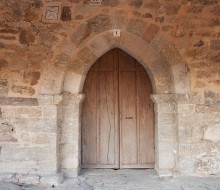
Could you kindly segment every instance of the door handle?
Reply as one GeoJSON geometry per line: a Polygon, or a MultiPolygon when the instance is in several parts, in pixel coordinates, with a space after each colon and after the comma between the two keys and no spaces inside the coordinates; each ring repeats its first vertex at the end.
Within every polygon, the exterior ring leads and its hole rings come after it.
{"type": "Polygon", "coordinates": [[[133,117],[125,117],[125,119],[133,119],[133,117]]]}

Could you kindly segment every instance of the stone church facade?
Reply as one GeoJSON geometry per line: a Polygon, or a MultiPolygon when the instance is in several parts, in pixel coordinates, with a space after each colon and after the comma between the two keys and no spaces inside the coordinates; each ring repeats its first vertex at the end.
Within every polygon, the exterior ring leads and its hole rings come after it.
{"type": "Polygon", "coordinates": [[[0,179],[5,180],[24,180],[29,177],[37,182],[46,180],[50,177],[58,179],[61,175],[72,177],[78,176],[81,166],[81,120],[82,104],[84,99],[83,88],[87,73],[96,60],[112,49],[118,48],[126,52],[138,61],[146,70],[150,78],[153,89],[151,96],[154,106],[155,169],[159,175],[220,175],[220,1],[216,0],[121,0],[103,0],[100,5],[94,1],[72,0],[59,1],[33,0],[29,1],[21,0],[1,0],[0,5],[0,174],[0,179]],[[114,29],[120,29],[120,37],[113,36],[114,29]]]}

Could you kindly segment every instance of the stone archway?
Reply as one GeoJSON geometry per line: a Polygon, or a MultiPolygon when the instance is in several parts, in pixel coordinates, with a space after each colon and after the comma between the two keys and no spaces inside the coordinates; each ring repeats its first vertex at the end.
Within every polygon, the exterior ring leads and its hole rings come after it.
{"type": "Polygon", "coordinates": [[[181,78],[182,75],[186,73],[187,68],[180,58],[178,53],[171,44],[162,39],[162,35],[160,35],[153,41],[150,44],[134,35],[126,32],[119,38],[111,38],[111,30],[97,35],[88,40],[78,48],[73,57],[72,62],[69,66],[64,79],[63,92],[63,100],[60,106],[61,114],[59,115],[60,119],[60,162],[61,171],[67,176],[77,176],[80,170],[81,140],[80,141],[81,133],[81,121],[80,117],[81,113],[81,103],[85,95],[81,94],[84,81],[87,73],[92,64],[101,56],[106,52],[117,47],[127,52],[137,60],[144,66],[150,77],[153,87],[154,94],[150,95],[155,104],[155,153],[156,161],[155,168],[161,175],[175,172],[178,168],[178,147],[176,111],[175,93],[180,93],[187,90],[189,86],[189,82],[187,77],[181,78]],[[167,55],[173,52],[174,56],[167,55]],[[178,59],[180,62],[175,63],[178,59]],[[181,87],[184,83],[184,88],[181,87]],[[163,43],[161,46],[161,40],[163,43]]]}

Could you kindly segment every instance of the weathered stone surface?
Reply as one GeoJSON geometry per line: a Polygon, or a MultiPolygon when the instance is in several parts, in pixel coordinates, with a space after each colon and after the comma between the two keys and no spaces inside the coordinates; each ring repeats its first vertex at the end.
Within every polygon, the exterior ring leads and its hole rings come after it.
{"type": "Polygon", "coordinates": [[[4,28],[0,30],[0,33],[4,33],[13,34],[17,34],[18,32],[18,30],[17,29],[9,28],[4,28]]]}
{"type": "Polygon", "coordinates": [[[28,95],[33,96],[35,93],[35,89],[31,87],[27,86],[13,85],[11,90],[15,93],[26,95],[28,95]]]}
{"type": "Polygon", "coordinates": [[[41,20],[40,19],[40,16],[38,10],[35,10],[31,8],[25,10],[24,20],[28,22],[37,21],[41,20]]]}
{"type": "Polygon", "coordinates": [[[55,175],[43,175],[45,176],[41,177],[40,182],[43,186],[44,185],[52,187],[55,187],[59,185],[63,182],[63,175],[61,174],[57,174],[55,175]]]}
{"type": "Polygon", "coordinates": [[[219,106],[218,102],[219,104],[219,93],[214,92],[216,91],[209,90],[205,90],[204,95],[205,105],[210,105],[208,106],[212,105],[212,106],[214,105],[219,106]]]}
{"type": "Polygon", "coordinates": [[[220,16],[220,6],[217,6],[210,12],[218,16],[220,16]]]}
{"type": "MultiPolygon", "coordinates": [[[[38,99],[39,105],[47,106],[51,106],[51,105],[53,106],[59,104],[62,99],[62,96],[60,95],[44,95],[42,94],[38,96],[38,99]]],[[[56,107],[53,107],[49,109],[53,109],[56,107]]]]}
{"type": "Polygon", "coordinates": [[[49,55],[49,48],[47,46],[43,45],[33,45],[29,47],[26,53],[26,54],[29,59],[30,63],[34,64],[38,64],[49,56],[48,53],[49,55]]]}
{"type": "Polygon", "coordinates": [[[52,66],[47,65],[49,66],[45,67],[42,73],[41,87],[40,88],[39,93],[42,94],[46,94],[50,95],[55,94],[60,94],[61,92],[61,88],[63,81],[63,79],[64,71],[59,68],[55,67],[54,65],[52,66]]]}
{"type": "Polygon", "coordinates": [[[201,6],[197,6],[195,5],[190,8],[188,10],[189,13],[201,13],[203,11],[203,7],[201,6]]]}
{"type": "Polygon", "coordinates": [[[41,147],[30,147],[32,148],[27,147],[11,146],[4,146],[2,149],[2,161],[38,161],[51,160],[55,158],[56,156],[56,149],[54,146],[54,148],[49,146],[41,147]],[[50,152],[50,154],[47,153],[50,152]]]}
{"type": "Polygon", "coordinates": [[[102,5],[105,6],[109,6],[113,7],[117,6],[120,2],[119,0],[109,0],[107,1],[102,1],[102,5]]]}
{"type": "Polygon", "coordinates": [[[185,113],[186,114],[191,113],[195,113],[195,104],[178,104],[178,108],[177,106],[178,112],[180,114],[184,114],[185,113]]]}
{"type": "Polygon", "coordinates": [[[32,86],[37,85],[40,78],[41,74],[39,71],[35,71],[33,72],[24,72],[23,78],[25,82],[26,80],[27,82],[28,83],[32,86]]]}
{"type": "Polygon", "coordinates": [[[0,97],[7,96],[8,94],[9,89],[8,85],[8,81],[6,80],[0,80],[0,97]]]}
{"type": "MultiPolygon", "coordinates": [[[[10,120],[5,119],[1,119],[0,126],[0,142],[6,142],[8,143],[13,142],[17,142],[17,140],[13,135],[14,132],[15,134],[15,130],[13,126],[13,125],[10,120]]],[[[4,113],[3,114],[4,116],[4,113]]]]}
{"type": "Polygon", "coordinates": [[[6,173],[4,174],[0,174],[0,182],[1,180],[0,184],[2,182],[6,182],[15,184],[18,183],[18,179],[16,178],[14,174],[6,173]]]}
{"type": "Polygon", "coordinates": [[[27,175],[17,174],[16,177],[17,178],[19,179],[19,183],[22,184],[39,184],[40,178],[38,175],[29,175],[31,174],[27,175]]]}
{"type": "Polygon", "coordinates": [[[135,6],[136,8],[140,8],[142,6],[143,2],[143,0],[132,0],[130,3],[131,6],[135,6]]]}
{"type": "Polygon", "coordinates": [[[62,9],[62,12],[61,17],[62,21],[71,21],[72,17],[71,15],[71,11],[70,7],[66,6],[65,5],[62,9]]]}
{"type": "Polygon", "coordinates": [[[216,50],[220,50],[220,40],[212,40],[211,43],[211,49],[216,50]]]}
{"type": "Polygon", "coordinates": [[[15,40],[17,38],[14,36],[10,36],[0,35],[0,39],[3,40],[15,40]]]}
{"type": "Polygon", "coordinates": [[[64,54],[59,54],[61,55],[57,55],[54,61],[55,65],[60,68],[63,69],[67,68],[71,61],[71,59],[69,58],[70,57],[64,54]]]}
{"type": "Polygon", "coordinates": [[[215,175],[219,174],[220,160],[216,155],[207,155],[205,156],[201,157],[203,158],[198,159],[196,167],[197,171],[198,172],[199,172],[206,175],[208,174],[211,175],[215,175]]]}
{"type": "Polygon", "coordinates": [[[210,60],[211,58],[211,61],[216,62],[220,62],[220,53],[216,53],[218,54],[211,56],[210,60]]]}
{"type": "Polygon", "coordinates": [[[88,36],[89,38],[90,32],[87,25],[83,24],[82,24],[80,25],[79,25],[75,32],[71,35],[71,41],[75,44],[73,45],[77,46],[83,42],[88,36]]]}
{"type": "Polygon", "coordinates": [[[47,46],[51,46],[57,42],[58,42],[58,38],[56,36],[49,32],[43,31],[41,32],[39,32],[38,37],[39,37],[38,41],[40,41],[38,42],[47,46]]]}
{"type": "Polygon", "coordinates": [[[163,23],[165,18],[164,17],[164,16],[160,17],[156,17],[155,20],[157,22],[163,23]]]}
{"type": "Polygon", "coordinates": [[[193,3],[196,4],[207,5],[211,5],[216,4],[219,2],[216,0],[193,0],[193,3]]]}
{"type": "Polygon", "coordinates": [[[88,30],[91,32],[101,32],[111,29],[112,25],[111,20],[109,15],[101,14],[93,18],[88,20],[88,30]]]}
{"type": "Polygon", "coordinates": [[[200,40],[198,42],[194,44],[194,47],[200,47],[204,45],[205,44],[204,41],[200,40]]]}
{"type": "Polygon", "coordinates": [[[0,59],[0,70],[2,66],[3,67],[6,67],[8,65],[8,61],[7,61],[4,59],[0,59]]]}
{"type": "Polygon", "coordinates": [[[4,105],[19,106],[23,106],[21,105],[25,106],[29,105],[30,106],[37,106],[38,104],[37,99],[33,98],[5,98],[1,97],[0,100],[0,105],[4,105]]]}
{"type": "Polygon", "coordinates": [[[163,54],[166,58],[169,63],[169,64],[174,65],[179,64],[177,63],[182,63],[182,58],[180,54],[176,48],[174,44],[167,44],[162,48],[162,52],[163,54]]]}
{"type": "Polygon", "coordinates": [[[127,31],[132,33],[138,36],[142,36],[146,28],[146,24],[147,25],[143,20],[137,19],[131,19],[128,24],[127,29],[127,31]]]}
{"type": "Polygon", "coordinates": [[[149,3],[146,3],[144,7],[147,8],[158,10],[161,6],[161,3],[158,1],[153,1],[149,3]]]}
{"type": "Polygon", "coordinates": [[[23,44],[27,44],[28,45],[34,43],[35,39],[35,37],[33,33],[30,31],[25,30],[21,31],[19,38],[20,43],[23,44]]]}
{"type": "Polygon", "coordinates": [[[146,13],[142,16],[145,18],[153,18],[153,15],[150,13],[146,13]]]}
{"type": "Polygon", "coordinates": [[[18,185],[11,183],[6,183],[0,182],[0,184],[1,190],[20,190],[20,187],[18,185]]]}
{"type": "Polygon", "coordinates": [[[69,2],[74,3],[78,3],[82,0],[69,0],[69,2]]]}
{"type": "Polygon", "coordinates": [[[166,9],[166,13],[167,15],[171,15],[178,14],[179,11],[181,7],[181,5],[177,5],[179,4],[175,5],[169,5],[165,7],[166,9]]]}
{"type": "Polygon", "coordinates": [[[84,16],[82,15],[76,15],[75,18],[75,20],[80,20],[84,19],[84,16]]]}
{"type": "Polygon", "coordinates": [[[205,140],[209,140],[215,142],[220,142],[220,128],[217,124],[217,126],[213,126],[211,128],[211,126],[209,127],[205,130],[203,139],[205,140]]]}
{"type": "Polygon", "coordinates": [[[6,46],[6,45],[0,42],[0,49],[7,47],[6,46]]]}
{"type": "Polygon", "coordinates": [[[144,33],[143,37],[142,37],[146,42],[150,43],[151,41],[156,35],[159,31],[160,29],[157,25],[151,24],[144,33]]]}
{"type": "Polygon", "coordinates": [[[22,9],[19,3],[20,2],[15,1],[13,2],[12,3],[12,7],[11,20],[14,21],[18,21],[22,19],[23,15],[22,9]]]}
{"type": "Polygon", "coordinates": [[[195,87],[198,88],[204,88],[206,85],[206,83],[200,81],[196,81],[195,87]]]}
{"type": "Polygon", "coordinates": [[[33,0],[35,1],[31,1],[30,4],[32,6],[39,9],[40,8],[44,5],[43,4],[42,0],[33,0]]]}
{"type": "Polygon", "coordinates": [[[80,59],[81,58],[84,62],[88,64],[94,61],[96,57],[92,51],[87,47],[84,47],[78,54],[80,59]]]}
{"type": "Polygon", "coordinates": [[[74,72],[73,72],[70,71],[66,73],[66,75],[64,83],[64,87],[63,87],[65,92],[73,93],[78,94],[76,93],[80,92],[83,87],[83,83],[85,79],[85,76],[83,75],[78,74],[74,72]]]}
{"type": "Polygon", "coordinates": [[[212,18],[209,23],[209,26],[212,27],[219,26],[220,24],[220,19],[218,18],[212,18]]]}

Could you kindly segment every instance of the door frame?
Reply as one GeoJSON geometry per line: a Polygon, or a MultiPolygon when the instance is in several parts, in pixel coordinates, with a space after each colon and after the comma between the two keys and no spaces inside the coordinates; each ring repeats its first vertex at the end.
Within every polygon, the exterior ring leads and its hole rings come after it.
{"type": "MultiPolygon", "coordinates": [[[[60,133],[59,132],[60,138],[59,144],[64,144],[65,146],[59,146],[59,160],[60,170],[67,177],[78,176],[81,166],[81,113],[81,107],[84,96],[81,92],[87,72],[93,63],[106,52],[113,48],[117,47],[128,53],[141,63],[145,68],[151,80],[153,87],[153,93],[151,97],[154,103],[155,119],[155,170],[161,175],[166,175],[174,172],[178,172],[178,118],[177,109],[179,94],[176,93],[186,93],[185,90],[187,90],[190,84],[190,75],[188,75],[182,80],[178,80],[186,70],[186,64],[181,65],[177,71],[176,67],[180,64],[173,64],[178,56],[179,59],[179,51],[174,51],[173,57],[169,56],[169,60],[165,59],[164,55],[159,52],[162,48],[160,43],[147,44],[143,39],[128,32],[123,30],[121,38],[115,38],[110,42],[106,39],[112,32],[108,31],[94,35],[75,51],[72,60],[72,64],[70,64],[66,73],[64,73],[62,69],[61,73],[64,78],[63,87],[62,102],[58,105],[60,110],[58,114],[62,119],[59,125],[60,133]],[[89,58],[84,61],[81,59],[86,56],[89,58]],[[75,133],[69,133],[70,127],[75,133]],[[68,114],[63,116],[63,112],[68,114]],[[86,47],[88,51],[84,51],[86,47]],[[70,149],[73,145],[74,149],[70,149]],[[68,153],[64,150],[68,149],[68,153]],[[68,131],[66,127],[68,124],[68,131]],[[82,51],[84,56],[82,57],[82,51]]],[[[161,35],[157,42],[163,42],[172,47],[174,47],[161,35]]],[[[44,89],[44,83],[42,83],[42,89],[44,89]]]]}
{"type": "MultiPolygon", "coordinates": [[[[150,163],[146,164],[141,163],[141,155],[142,155],[140,147],[143,141],[140,141],[140,131],[140,127],[138,123],[139,119],[138,115],[140,107],[138,103],[138,89],[140,89],[138,86],[140,78],[138,77],[138,73],[144,73],[148,76],[143,78],[148,85],[146,87],[147,91],[154,91],[149,77],[147,72],[137,60],[126,52],[118,48],[114,48],[106,53],[93,64],[89,71],[90,75],[89,76],[93,76],[96,82],[87,87],[90,87],[83,90],[96,91],[97,94],[97,89],[99,89],[99,82],[100,73],[106,72],[110,72],[115,71],[112,73],[113,79],[112,77],[114,86],[113,89],[117,91],[116,96],[118,96],[114,98],[117,108],[114,113],[115,114],[114,127],[114,139],[115,137],[114,146],[115,150],[114,155],[117,161],[113,164],[86,164],[84,163],[80,166],[83,168],[113,168],[117,169],[130,168],[154,168],[155,158],[155,128],[152,129],[152,124],[154,127],[154,109],[150,108],[148,110],[153,117],[152,120],[150,118],[150,128],[145,129],[153,135],[151,138],[146,136],[146,141],[150,140],[150,144],[148,146],[144,143],[150,150],[149,154],[154,156],[145,157],[145,161],[150,163]],[[135,115],[134,117],[136,122],[137,134],[136,133],[137,140],[136,144],[137,164],[123,164],[122,158],[122,154],[121,150],[123,150],[121,140],[123,139],[122,134],[122,124],[121,111],[122,107],[121,103],[121,97],[122,93],[120,85],[122,72],[129,73],[131,72],[135,74],[135,96],[136,106],[134,111],[135,115]],[[112,71],[106,64],[106,59],[110,55],[109,59],[114,62],[112,65],[112,71]],[[125,68],[127,61],[134,65],[131,67],[125,68]],[[100,67],[100,63],[104,59],[103,64],[107,66],[107,68],[103,67],[104,66],[100,67]],[[122,64],[120,61],[122,56],[127,56],[122,59],[122,64]],[[91,85],[95,87],[90,88],[91,85]],[[105,56],[107,53],[107,57],[105,56]],[[122,67],[120,66],[125,65],[122,67]],[[152,143],[153,139],[153,145],[152,143]]],[[[99,162],[100,149],[99,142],[99,133],[100,129],[99,122],[98,116],[100,113],[98,110],[98,115],[94,115],[98,118],[94,120],[94,124],[98,126],[98,128],[93,126],[93,128],[98,136],[96,136],[97,140],[95,146],[96,144],[96,158],[99,162]]],[[[99,98],[94,99],[89,101],[96,101],[94,109],[99,110],[100,103],[99,98]]],[[[84,134],[88,136],[87,132],[83,133],[82,131],[81,144],[83,145],[84,134]]],[[[83,114],[83,121],[87,123],[86,115],[83,114]]],[[[91,117],[90,111],[84,113],[91,117]]],[[[91,82],[88,78],[86,84],[87,85],[91,82]]],[[[146,99],[150,98],[147,92],[146,99]]],[[[83,150],[80,155],[83,157],[83,150]]],[[[94,155],[92,154],[92,161],[94,155]]],[[[90,156],[91,152],[88,151],[90,156]]],[[[84,151],[85,156],[87,155],[84,151]]],[[[145,152],[148,150],[146,148],[145,152]]],[[[96,96],[99,97],[100,95],[96,96]]]]}

